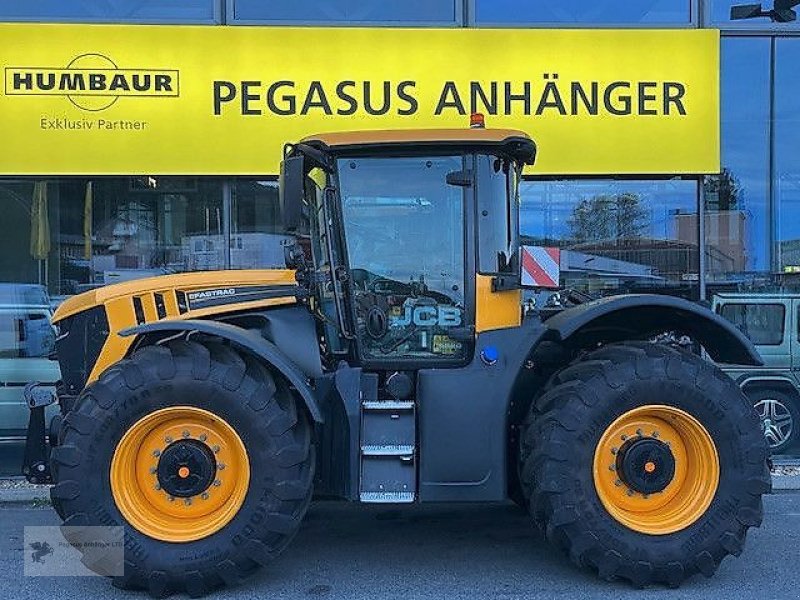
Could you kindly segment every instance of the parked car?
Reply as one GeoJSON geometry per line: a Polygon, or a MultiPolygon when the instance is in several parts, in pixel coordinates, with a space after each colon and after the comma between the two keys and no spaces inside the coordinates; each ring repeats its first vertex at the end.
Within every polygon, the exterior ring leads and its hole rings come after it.
{"type": "Polygon", "coordinates": [[[753,341],[764,360],[763,367],[722,365],[723,370],[737,382],[752,401],[762,420],[764,432],[773,454],[781,454],[800,446],[800,316],[800,295],[782,294],[736,294],[717,294],[713,301],[714,311],[731,321],[753,341]]]}
{"type": "MultiPolygon", "coordinates": [[[[22,284],[0,284],[0,444],[24,444],[28,424],[29,412],[23,396],[24,387],[30,382],[38,382],[55,387],[60,378],[59,364],[51,357],[54,351],[56,333],[51,321],[52,312],[46,290],[43,286],[22,284]]],[[[57,405],[47,406],[46,423],[57,413],[57,405]]]]}

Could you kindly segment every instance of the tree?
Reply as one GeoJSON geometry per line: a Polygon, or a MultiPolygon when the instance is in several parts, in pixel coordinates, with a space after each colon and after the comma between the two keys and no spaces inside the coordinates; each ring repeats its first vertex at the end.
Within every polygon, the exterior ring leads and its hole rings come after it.
{"type": "Polygon", "coordinates": [[[738,178],[726,167],[720,173],[706,177],[703,184],[704,190],[704,196],[709,210],[718,211],[730,211],[742,208],[739,204],[743,199],[744,193],[738,178]]]}
{"type": "Polygon", "coordinates": [[[599,195],[586,199],[582,199],[574,208],[568,222],[572,239],[578,242],[597,241],[618,238],[628,238],[640,236],[647,228],[647,215],[645,210],[641,205],[640,197],[632,192],[613,195],[599,195]]]}

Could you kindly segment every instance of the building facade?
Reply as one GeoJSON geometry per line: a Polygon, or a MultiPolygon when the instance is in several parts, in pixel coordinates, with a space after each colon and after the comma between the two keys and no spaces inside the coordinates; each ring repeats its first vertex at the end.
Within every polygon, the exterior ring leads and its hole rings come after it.
{"type": "MultiPolygon", "coordinates": [[[[632,264],[629,270],[617,263],[611,270],[565,270],[567,283],[600,293],[621,288],[661,287],[663,292],[708,298],[717,290],[789,289],[800,275],[800,222],[795,215],[800,208],[800,151],[795,141],[800,133],[800,86],[795,75],[800,63],[800,24],[774,24],[765,19],[730,22],[730,0],[567,1],[453,0],[398,2],[328,0],[263,3],[249,0],[189,0],[169,2],[126,0],[103,2],[37,0],[0,6],[0,22],[38,22],[295,26],[301,25],[480,28],[715,28],[721,29],[721,136],[722,172],[701,182],[670,179],[527,180],[523,186],[523,232],[528,240],[596,254],[632,264]]],[[[147,177],[90,179],[65,178],[47,181],[49,231],[31,240],[30,219],[34,179],[0,179],[6,251],[0,254],[0,279],[5,282],[43,283],[54,297],[73,294],[87,287],[151,273],[208,268],[269,266],[281,256],[263,249],[263,235],[279,234],[274,178],[167,178],[147,177]],[[83,246],[87,193],[91,195],[92,225],[91,265],[83,246]]]]}
{"type": "MultiPolygon", "coordinates": [[[[509,28],[509,35],[520,29],[720,29],[721,172],[701,177],[529,177],[522,183],[521,224],[525,243],[562,248],[562,284],[596,295],[627,291],[652,291],[711,301],[719,293],[800,292],[800,100],[800,23],[775,24],[767,20],[730,21],[731,0],[533,0],[418,0],[392,1],[366,0],[114,0],[106,3],[80,0],[33,0],[0,4],[0,22],[198,25],[226,27],[253,26],[328,26],[408,28],[509,28]]],[[[144,276],[188,270],[282,266],[283,259],[275,173],[248,177],[200,176],[152,176],[0,177],[0,282],[12,284],[41,284],[56,299],[102,285],[144,276]]],[[[9,357],[15,353],[15,320],[1,323],[9,357]]]]}

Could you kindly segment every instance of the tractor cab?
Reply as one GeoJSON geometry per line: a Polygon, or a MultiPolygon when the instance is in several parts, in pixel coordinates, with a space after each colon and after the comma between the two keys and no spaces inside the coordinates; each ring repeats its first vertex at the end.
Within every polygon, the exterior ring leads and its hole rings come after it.
{"type": "Polygon", "coordinates": [[[299,236],[291,267],[300,267],[312,289],[316,309],[326,326],[328,356],[347,355],[369,368],[409,368],[462,365],[471,358],[475,331],[520,325],[520,309],[518,242],[518,184],[523,166],[535,162],[535,143],[523,131],[471,128],[337,133],[309,137],[287,148],[282,166],[281,201],[285,224],[299,236]]]}

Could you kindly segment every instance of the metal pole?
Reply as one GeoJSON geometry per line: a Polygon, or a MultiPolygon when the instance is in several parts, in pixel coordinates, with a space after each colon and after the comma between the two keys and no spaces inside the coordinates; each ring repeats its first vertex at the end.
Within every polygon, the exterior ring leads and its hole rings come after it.
{"type": "Polygon", "coordinates": [[[775,155],[776,146],[775,135],[776,104],[775,89],[776,37],[772,36],[770,44],[769,100],[769,118],[768,122],[769,148],[768,164],[769,172],[767,184],[767,199],[768,233],[770,269],[774,274],[780,272],[780,256],[776,233],[777,216],[776,212],[777,206],[775,195],[775,178],[776,174],[775,155]]]}
{"type": "Polygon", "coordinates": [[[232,227],[232,205],[233,183],[227,179],[222,182],[222,220],[223,230],[222,234],[223,242],[224,268],[231,269],[231,249],[232,227]]]}
{"type": "Polygon", "coordinates": [[[697,233],[698,237],[698,265],[699,299],[702,301],[706,300],[706,250],[705,217],[705,202],[704,187],[705,177],[700,177],[697,181],[697,203],[698,225],[697,233]]]}

